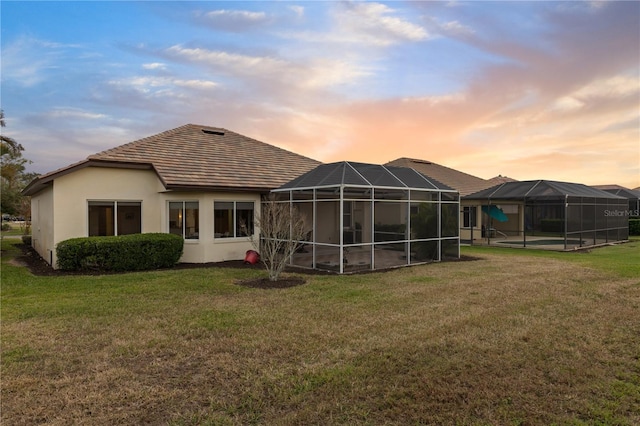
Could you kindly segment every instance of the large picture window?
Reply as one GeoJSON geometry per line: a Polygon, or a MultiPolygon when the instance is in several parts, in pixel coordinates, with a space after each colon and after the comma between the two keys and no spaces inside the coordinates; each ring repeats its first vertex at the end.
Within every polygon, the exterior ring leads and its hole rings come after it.
{"type": "Polygon", "coordinates": [[[173,234],[179,235],[186,239],[199,239],[199,203],[196,201],[181,201],[179,202],[169,202],[169,232],[173,234]]]}
{"type": "Polygon", "coordinates": [[[214,204],[214,238],[228,238],[241,237],[253,235],[254,231],[254,202],[225,201],[216,201],[214,204]]]}
{"type": "Polygon", "coordinates": [[[121,235],[141,233],[141,202],[119,201],[88,201],[88,236],[106,236],[121,235]]]}

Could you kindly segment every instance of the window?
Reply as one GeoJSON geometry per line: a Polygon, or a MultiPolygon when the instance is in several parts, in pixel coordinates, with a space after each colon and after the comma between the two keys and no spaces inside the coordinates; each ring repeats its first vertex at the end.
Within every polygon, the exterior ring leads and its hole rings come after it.
{"type": "Polygon", "coordinates": [[[471,207],[466,206],[468,207],[463,207],[463,227],[466,228],[475,227],[477,226],[476,219],[476,208],[475,206],[471,207]]]}
{"type": "Polygon", "coordinates": [[[241,237],[253,235],[254,231],[254,202],[238,202],[234,201],[222,202],[215,201],[214,204],[214,238],[228,238],[241,237]]]}
{"type": "Polygon", "coordinates": [[[106,236],[121,235],[141,233],[141,202],[117,201],[88,201],[88,236],[106,236]]]}
{"type": "Polygon", "coordinates": [[[179,235],[186,239],[199,239],[199,204],[196,200],[195,202],[169,202],[169,232],[173,234],[179,235]]]}

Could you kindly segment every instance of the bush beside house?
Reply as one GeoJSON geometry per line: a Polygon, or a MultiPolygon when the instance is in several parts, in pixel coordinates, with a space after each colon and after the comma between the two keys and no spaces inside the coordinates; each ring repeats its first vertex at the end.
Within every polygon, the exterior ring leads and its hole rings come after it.
{"type": "Polygon", "coordinates": [[[68,239],[57,244],[56,250],[59,268],[64,270],[75,271],[97,270],[102,271],[128,271],[149,270],[174,266],[179,260],[183,251],[184,240],[179,235],[159,233],[148,233],[117,236],[88,237],[68,239]]]}
{"type": "Polygon", "coordinates": [[[632,218],[634,219],[629,219],[629,235],[632,236],[640,236],[640,218],[632,218]]]}

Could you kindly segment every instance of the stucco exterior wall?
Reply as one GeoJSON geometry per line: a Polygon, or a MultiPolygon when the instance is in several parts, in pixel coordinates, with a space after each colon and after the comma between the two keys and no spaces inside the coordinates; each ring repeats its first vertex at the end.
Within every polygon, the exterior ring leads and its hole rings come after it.
{"type": "MultiPolygon", "coordinates": [[[[88,210],[88,201],[133,201],[141,203],[141,228],[143,233],[159,232],[169,233],[169,201],[197,201],[199,206],[199,238],[195,240],[185,239],[184,252],[180,262],[195,263],[202,263],[244,259],[246,251],[253,248],[249,238],[214,238],[214,201],[243,201],[254,202],[254,212],[259,215],[260,207],[260,195],[256,193],[198,192],[184,192],[166,191],[155,172],[150,170],[121,169],[97,167],[88,167],[56,178],[52,187],[47,188],[32,197],[33,225],[33,245],[40,255],[55,267],[57,262],[55,254],[55,246],[60,242],[70,238],[85,237],[89,235],[88,210]]],[[[257,228],[254,235],[259,235],[257,228]]]]}
{"type": "Polygon", "coordinates": [[[53,196],[54,192],[53,187],[48,187],[31,198],[32,238],[32,245],[42,258],[49,262],[53,261],[55,243],[54,238],[53,196]]]}
{"type": "MultiPolygon", "coordinates": [[[[97,167],[88,167],[57,178],[54,182],[53,189],[54,245],[69,238],[84,237],[88,236],[88,201],[132,201],[141,202],[141,220],[143,233],[154,232],[161,232],[161,227],[158,197],[158,193],[164,189],[155,172],[148,170],[120,169],[97,167]]],[[[52,266],[56,266],[56,257],[54,252],[52,266]]]]}
{"type": "MultiPolygon", "coordinates": [[[[254,214],[258,215],[260,211],[260,195],[256,193],[238,193],[216,192],[211,193],[201,192],[167,192],[160,195],[162,230],[156,232],[169,232],[168,205],[169,201],[197,201],[199,205],[199,238],[195,240],[185,240],[183,257],[180,262],[189,263],[205,263],[244,259],[246,251],[254,248],[249,237],[227,238],[214,238],[214,201],[254,202],[254,214]]],[[[256,226],[253,239],[258,240],[259,230],[256,226]]]]}

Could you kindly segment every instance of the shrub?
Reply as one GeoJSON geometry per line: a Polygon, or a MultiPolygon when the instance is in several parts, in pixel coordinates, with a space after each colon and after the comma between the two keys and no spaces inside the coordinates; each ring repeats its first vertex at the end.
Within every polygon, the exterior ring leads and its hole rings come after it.
{"type": "Polygon", "coordinates": [[[2,231],[8,231],[12,229],[10,225],[7,223],[2,223],[1,228],[2,231]]]}
{"type": "Polygon", "coordinates": [[[75,238],[60,242],[56,248],[58,267],[63,270],[82,271],[90,270],[111,271],[125,271],[148,270],[174,266],[182,255],[184,240],[179,236],[172,234],[149,233],[118,236],[91,237],[75,238]]]}
{"type": "Polygon", "coordinates": [[[629,235],[632,236],[640,236],[640,218],[636,219],[635,218],[633,219],[629,219],[629,235]]]}
{"type": "Polygon", "coordinates": [[[21,237],[22,239],[23,244],[30,246],[32,245],[32,236],[30,235],[24,235],[21,237]]]}

